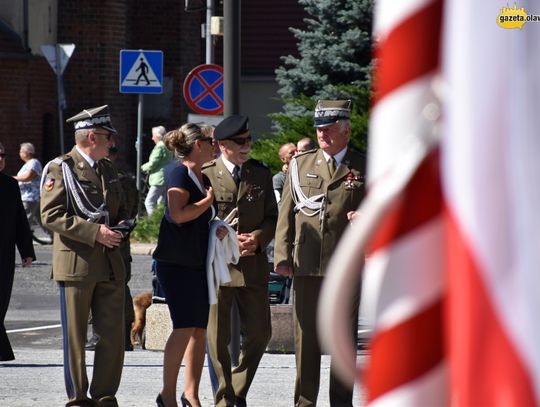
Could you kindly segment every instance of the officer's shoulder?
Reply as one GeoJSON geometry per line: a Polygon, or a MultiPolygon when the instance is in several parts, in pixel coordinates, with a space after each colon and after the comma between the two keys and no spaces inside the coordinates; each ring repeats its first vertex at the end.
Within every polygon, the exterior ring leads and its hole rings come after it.
{"type": "Polygon", "coordinates": [[[294,156],[294,160],[295,158],[297,162],[300,162],[305,160],[317,153],[318,149],[316,148],[314,149],[308,150],[297,154],[297,155],[294,156]]]}
{"type": "Polygon", "coordinates": [[[256,168],[267,169],[269,169],[269,167],[264,163],[263,162],[253,158],[250,158],[246,163],[256,168]]]}
{"type": "Polygon", "coordinates": [[[64,154],[62,155],[57,157],[50,161],[49,165],[52,165],[61,166],[64,162],[68,164],[69,165],[73,165],[74,161],[72,156],[68,154],[64,154]]]}
{"type": "Polygon", "coordinates": [[[202,168],[203,170],[208,168],[215,167],[217,163],[215,158],[214,160],[212,160],[203,164],[202,168]]]}

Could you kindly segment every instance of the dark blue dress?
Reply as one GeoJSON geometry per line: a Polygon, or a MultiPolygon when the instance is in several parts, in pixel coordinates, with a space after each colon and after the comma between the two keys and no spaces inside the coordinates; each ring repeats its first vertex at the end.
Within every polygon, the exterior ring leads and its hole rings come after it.
{"type": "MultiPolygon", "coordinates": [[[[209,208],[198,218],[186,223],[198,231],[193,238],[198,240],[198,246],[200,250],[200,264],[196,266],[185,266],[177,264],[163,262],[158,260],[156,264],[156,274],[165,296],[169,309],[174,329],[191,327],[206,328],[208,320],[209,306],[206,270],[206,264],[209,228],[209,222],[212,218],[213,208],[209,208]]],[[[184,165],[179,163],[168,170],[165,179],[166,190],[173,188],[180,188],[189,191],[188,205],[197,202],[205,197],[188,173],[188,168],[184,165]]],[[[165,217],[171,222],[168,207],[168,202],[166,198],[165,203],[165,217]]],[[[205,187],[210,185],[209,179],[203,174],[205,187]]],[[[178,251],[185,250],[182,243],[178,241],[178,251]]]]}

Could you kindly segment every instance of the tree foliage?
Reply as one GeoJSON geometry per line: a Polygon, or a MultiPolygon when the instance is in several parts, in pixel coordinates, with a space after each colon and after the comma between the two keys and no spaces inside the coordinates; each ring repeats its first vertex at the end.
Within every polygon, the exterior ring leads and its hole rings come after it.
{"type": "Polygon", "coordinates": [[[277,152],[281,145],[308,136],[315,140],[315,131],[313,127],[313,110],[318,99],[352,99],[352,113],[351,118],[352,130],[351,143],[355,149],[366,150],[368,117],[371,83],[371,52],[372,42],[371,33],[373,6],[373,0],[299,0],[310,17],[305,19],[306,29],[290,28],[298,40],[299,57],[289,56],[283,57],[283,65],[276,70],[276,79],[280,87],[278,92],[284,103],[284,111],[271,115],[275,134],[258,140],[254,145],[252,156],[269,165],[274,173],[282,168],[277,152]]]}

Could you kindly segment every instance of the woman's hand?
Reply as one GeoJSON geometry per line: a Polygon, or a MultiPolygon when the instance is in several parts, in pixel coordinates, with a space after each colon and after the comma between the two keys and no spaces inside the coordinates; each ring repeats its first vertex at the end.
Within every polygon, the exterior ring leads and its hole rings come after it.
{"type": "Polygon", "coordinates": [[[221,240],[226,237],[228,233],[228,229],[224,226],[219,226],[216,230],[216,235],[219,240],[221,240]]]}
{"type": "Polygon", "coordinates": [[[214,195],[213,188],[210,186],[209,185],[206,189],[207,191],[207,195],[204,199],[211,205],[212,204],[214,199],[214,195]]]}

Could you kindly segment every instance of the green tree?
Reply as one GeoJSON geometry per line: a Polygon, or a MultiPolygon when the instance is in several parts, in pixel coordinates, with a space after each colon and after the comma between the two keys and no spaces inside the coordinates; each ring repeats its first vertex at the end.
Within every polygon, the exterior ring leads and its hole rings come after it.
{"type": "Polygon", "coordinates": [[[287,56],[283,58],[283,65],[276,70],[276,79],[280,87],[278,92],[284,103],[283,111],[272,115],[273,125],[276,135],[258,140],[254,145],[253,156],[268,164],[274,172],[280,171],[281,165],[276,152],[283,143],[296,141],[305,136],[315,137],[313,126],[313,110],[318,99],[351,99],[353,108],[351,118],[352,130],[351,143],[356,148],[362,150],[366,149],[368,115],[371,84],[371,61],[373,0],[299,0],[311,17],[305,19],[306,25],[304,29],[290,28],[298,40],[299,57],[287,56]]]}

